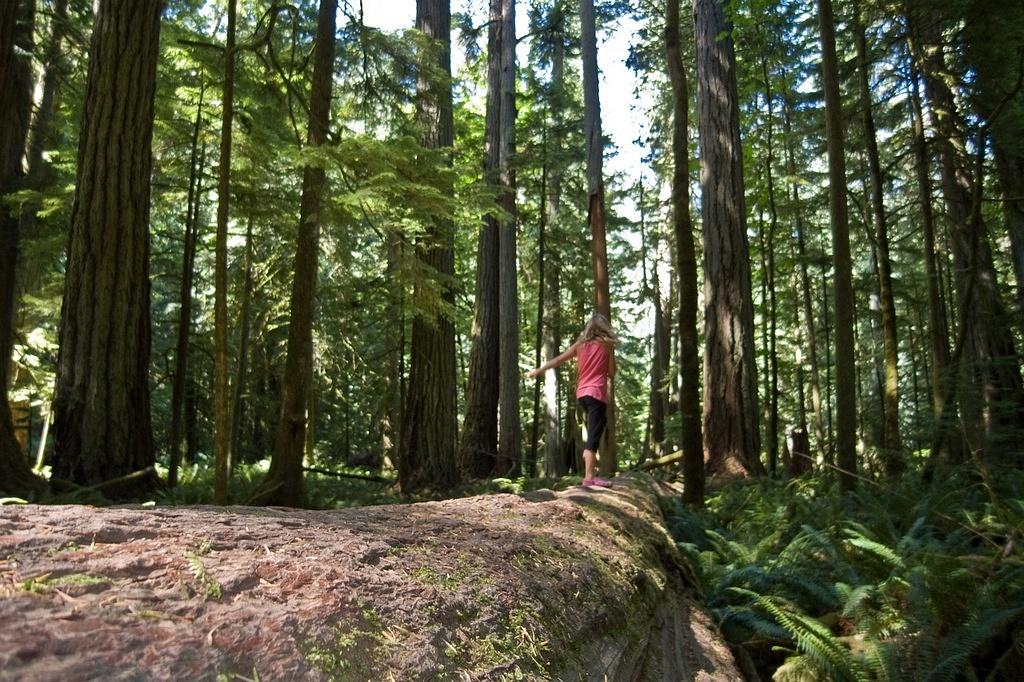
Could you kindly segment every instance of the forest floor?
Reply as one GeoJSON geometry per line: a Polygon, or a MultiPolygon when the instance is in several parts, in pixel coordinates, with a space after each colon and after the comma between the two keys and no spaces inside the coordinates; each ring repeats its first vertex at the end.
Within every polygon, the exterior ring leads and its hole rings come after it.
{"type": "Polygon", "coordinates": [[[692,575],[664,528],[655,481],[641,474],[618,478],[612,490],[537,491],[521,495],[498,494],[438,502],[316,511],[275,508],[26,506],[0,507],[0,679],[39,680],[122,679],[396,679],[739,679],[732,655],[696,599],[692,575]]]}

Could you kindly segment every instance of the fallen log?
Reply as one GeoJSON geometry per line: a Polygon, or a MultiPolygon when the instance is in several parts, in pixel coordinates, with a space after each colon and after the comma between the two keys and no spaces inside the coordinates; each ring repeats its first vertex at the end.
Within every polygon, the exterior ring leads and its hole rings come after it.
{"type": "Polygon", "coordinates": [[[637,470],[646,471],[679,462],[683,459],[683,455],[681,451],[676,452],[656,459],[646,461],[639,464],[637,470]]]}
{"type": "Polygon", "coordinates": [[[0,509],[0,678],[43,680],[128,679],[389,679],[736,680],[742,677],[708,614],[698,605],[693,575],[664,528],[655,482],[644,474],[628,474],[609,490],[574,488],[560,493],[544,490],[519,496],[503,494],[434,502],[325,511],[237,507],[102,508],[28,505],[0,509]]]}

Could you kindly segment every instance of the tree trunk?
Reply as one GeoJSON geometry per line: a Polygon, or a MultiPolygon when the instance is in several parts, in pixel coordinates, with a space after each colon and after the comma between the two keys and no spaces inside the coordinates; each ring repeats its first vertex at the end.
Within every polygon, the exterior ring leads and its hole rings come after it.
{"type": "Polygon", "coordinates": [[[822,79],[825,93],[826,115],[826,130],[829,165],[829,190],[833,245],[833,265],[835,273],[836,399],[836,459],[839,469],[840,489],[844,492],[854,490],[856,483],[856,419],[857,415],[852,272],[852,261],[850,252],[841,99],[835,44],[835,27],[831,0],[817,0],[822,54],[822,79]]]}
{"type": "Polygon", "coordinates": [[[768,440],[769,470],[772,476],[777,474],[779,429],[779,377],[776,341],[777,331],[777,302],[775,272],[775,239],[778,223],[778,214],[776,202],[772,167],[774,162],[773,131],[774,120],[773,111],[773,97],[766,56],[761,62],[767,109],[765,170],[767,186],[769,215],[769,228],[767,240],[767,271],[769,343],[767,349],[769,361],[769,409],[768,440]]]}
{"type": "MultiPolygon", "coordinates": [[[[545,430],[545,473],[549,476],[563,476],[567,470],[565,459],[561,454],[559,384],[558,372],[550,371],[544,374],[545,430]]],[[[551,94],[554,121],[562,121],[565,94],[564,75],[565,45],[564,20],[559,3],[554,3],[549,20],[554,42],[551,71],[551,94]]],[[[545,360],[550,360],[560,353],[561,286],[560,269],[553,266],[546,275],[548,290],[545,296],[545,321],[546,329],[544,353],[545,360]]],[[[547,165],[548,184],[545,200],[546,223],[553,238],[559,236],[559,215],[561,199],[562,162],[562,143],[559,135],[548,143],[554,145],[553,153],[547,165]]]]}
{"type": "Polygon", "coordinates": [[[994,138],[993,143],[994,156],[1003,196],[1004,215],[1010,240],[1011,256],[1016,284],[1015,302],[1018,318],[1024,321],[1024,260],[1024,153],[1024,149],[1016,153],[1002,146],[998,138],[994,138]]]}
{"type": "MultiPolygon", "coordinates": [[[[313,343],[312,332],[315,304],[320,232],[322,217],[321,201],[326,188],[326,173],[322,167],[307,165],[303,169],[302,194],[291,300],[286,362],[279,415],[270,470],[257,496],[260,503],[298,507],[304,504],[303,460],[306,448],[306,431],[311,428],[311,391],[313,368],[313,343]]],[[[320,0],[316,39],[313,56],[313,72],[310,109],[306,143],[308,147],[318,147],[326,143],[330,119],[330,104],[334,71],[337,0],[320,0]]]]}
{"type": "Polygon", "coordinates": [[[228,0],[228,18],[226,44],[224,54],[224,79],[222,87],[222,110],[220,152],[218,175],[218,200],[215,245],[215,276],[214,385],[214,435],[215,469],[214,502],[220,505],[227,504],[228,468],[230,440],[229,411],[227,305],[227,235],[229,212],[234,80],[236,53],[236,14],[237,0],[228,0]]]}
{"type": "MultiPolygon", "coordinates": [[[[31,53],[34,18],[34,0],[7,1],[0,6],[0,100],[4,103],[0,111],[0,200],[5,200],[8,193],[21,189],[25,179],[22,165],[31,108],[31,67],[28,57],[31,53]]],[[[44,490],[45,484],[31,472],[27,455],[17,441],[8,397],[10,361],[13,343],[16,296],[16,276],[19,246],[19,216],[16,208],[2,201],[0,205],[0,493],[27,495],[44,490]]]]}
{"type": "MultiPolygon", "coordinates": [[[[405,445],[399,467],[400,487],[406,492],[427,488],[444,491],[451,488],[458,480],[455,453],[456,440],[455,389],[456,383],[454,326],[447,314],[441,313],[430,319],[421,313],[414,319],[411,346],[411,364],[404,438],[405,445]]],[[[422,125],[423,143],[427,148],[448,150],[452,147],[454,134],[450,62],[451,38],[450,8],[448,0],[417,0],[417,28],[435,43],[428,56],[434,62],[432,70],[442,73],[442,78],[432,80],[422,73],[418,82],[418,117],[422,125]]],[[[442,281],[442,296],[445,303],[454,305],[454,293],[448,281],[454,274],[454,247],[453,226],[450,221],[434,220],[417,246],[417,255],[427,268],[436,272],[442,281]]],[[[452,186],[437,179],[439,193],[451,196],[452,186]]]]}
{"type": "MultiPolygon", "coordinates": [[[[538,246],[537,265],[538,277],[534,366],[539,367],[542,363],[544,332],[544,316],[546,287],[545,276],[547,254],[546,245],[546,212],[543,207],[538,212],[538,246]]],[[[537,377],[534,382],[532,436],[530,442],[530,455],[527,464],[527,475],[532,478],[536,476],[541,416],[541,392],[543,377],[537,377]]],[[[543,204],[547,190],[548,161],[547,142],[547,119],[546,114],[542,134],[542,164],[539,195],[543,204]]]]}
{"type": "MultiPolygon", "coordinates": [[[[499,227],[497,217],[491,212],[484,216],[478,239],[474,318],[466,395],[466,408],[459,448],[460,467],[465,475],[471,478],[486,478],[496,469],[498,449],[499,355],[500,340],[499,299],[499,227]]],[[[500,155],[502,0],[490,0],[487,95],[485,119],[485,146],[484,179],[489,184],[498,184],[500,155]]]]}
{"type": "MultiPolygon", "coordinates": [[[[815,320],[813,308],[808,258],[805,241],[805,226],[803,218],[803,211],[797,182],[792,182],[792,201],[794,205],[797,254],[797,261],[799,265],[801,299],[808,346],[808,359],[810,363],[810,390],[814,432],[817,447],[824,451],[827,445],[822,406],[815,320]]],[[[784,129],[786,140],[787,171],[791,178],[796,176],[796,166],[792,143],[791,105],[787,96],[784,106],[784,129]]]]}
{"type": "MultiPolygon", "coordinates": [[[[154,466],[148,375],[150,350],[149,201],[155,79],[162,2],[158,0],[101,0],[93,29],[78,155],[76,192],[72,213],[62,312],[55,407],[54,477],[91,486],[154,466]]],[[[145,488],[155,483],[155,474],[135,481],[134,487],[145,488]]]]}
{"type": "Polygon", "coordinates": [[[195,257],[198,238],[198,222],[200,199],[202,195],[201,180],[201,171],[205,164],[205,144],[199,152],[199,136],[202,120],[202,106],[205,89],[201,86],[191,144],[189,185],[185,221],[184,249],[180,290],[179,320],[176,343],[174,376],[172,386],[169,466],[168,471],[168,486],[175,487],[178,482],[178,471],[182,459],[184,446],[183,431],[185,393],[188,377],[189,342],[192,324],[192,293],[195,265],[195,257]]]}
{"type": "Polygon", "coordinates": [[[247,220],[244,265],[244,278],[240,318],[240,332],[237,367],[234,384],[230,428],[231,429],[229,471],[233,470],[239,458],[240,448],[242,401],[243,391],[247,383],[250,328],[250,313],[253,294],[253,219],[250,215],[247,220]]]}
{"type": "Polygon", "coordinates": [[[681,423],[680,444],[683,454],[684,502],[699,507],[704,505],[704,455],[701,416],[700,373],[697,330],[699,297],[697,264],[689,198],[689,148],[688,123],[689,87],[681,56],[681,40],[679,0],[667,0],[665,39],[667,62],[673,97],[673,128],[672,149],[673,157],[672,212],[675,237],[678,304],[680,405],[681,423]]]}
{"type": "MultiPolygon", "coordinates": [[[[611,321],[611,314],[606,235],[605,195],[603,181],[603,156],[604,148],[601,121],[598,78],[596,32],[593,0],[580,0],[581,34],[581,50],[583,66],[584,110],[584,131],[587,160],[588,222],[591,229],[595,284],[595,311],[611,321]]],[[[614,384],[613,377],[608,378],[607,426],[599,450],[599,472],[606,476],[613,475],[617,469],[615,434],[614,384]]]]}
{"type": "Polygon", "coordinates": [[[874,223],[874,245],[878,270],[878,283],[884,366],[884,421],[881,453],[887,476],[894,477],[905,471],[906,462],[903,456],[899,425],[899,397],[897,325],[892,280],[892,269],[884,202],[883,180],[875,130],[869,79],[869,66],[865,30],[861,17],[861,7],[855,7],[853,28],[858,58],[858,74],[860,102],[869,167],[871,204],[874,223]]]}
{"type": "Polygon", "coordinates": [[[747,236],[734,49],[730,24],[721,3],[716,0],[695,0],[693,9],[696,45],[704,250],[705,339],[703,429],[705,467],[710,474],[743,475],[764,473],[759,457],[760,445],[750,268],[747,236]]]}
{"type": "Polygon", "coordinates": [[[515,152],[514,128],[516,115],[515,92],[516,71],[515,0],[502,0],[501,34],[500,123],[499,159],[500,203],[505,214],[499,222],[499,416],[498,455],[497,470],[500,475],[518,476],[521,471],[521,428],[519,408],[521,373],[519,366],[519,313],[517,283],[517,225],[515,172],[512,163],[515,152]]]}

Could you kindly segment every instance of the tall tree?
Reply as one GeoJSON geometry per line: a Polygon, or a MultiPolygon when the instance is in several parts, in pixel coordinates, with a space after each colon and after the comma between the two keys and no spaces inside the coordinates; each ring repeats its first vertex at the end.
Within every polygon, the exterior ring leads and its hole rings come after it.
{"type": "MultiPolygon", "coordinates": [[[[309,163],[303,167],[302,191],[296,252],[294,261],[286,360],[279,415],[270,468],[266,480],[257,494],[258,501],[264,504],[300,506],[304,503],[303,461],[306,447],[306,432],[310,429],[312,368],[313,364],[313,319],[315,311],[320,229],[323,219],[321,206],[327,183],[325,171],[321,164],[309,163]]],[[[313,60],[313,71],[306,145],[314,150],[327,142],[330,117],[330,105],[334,71],[337,0],[320,0],[313,60]]]]}
{"type": "Polygon", "coordinates": [[[199,95],[191,145],[188,193],[186,207],[184,245],[179,300],[179,316],[175,356],[175,367],[172,388],[170,442],[170,453],[168,469],[168,486],[175,487],[178,481],[178,471],[186,446],[183,432],[185,395],[188,378],[189,343],[192,327],[193,282],[195,271],[195,258],[198,239],[198,221],[200,201],[202,194],[201,173],[205,160],[205,146],[200,150],[199,140],[202,122],[202,110],[205,88],[201,87],[199,95]]]}
{"type": "MultiPolygon", "coordinates": [[[[921,7],[908,6],[907,12],[909,47],[923,78],[924,88],[930,108],[940,164],[941,189],[950,220],[956,300],[965,328],[956,331],[964,337],[963,362],[959,363],[959,408],[968,444],[972,449],[990,453],[1016,449],[1016,438],[1004,436],[1024,424],[1024,391],[1019,363],[994,264],[985,221],[971,219],[975,179],[964,138],[964,124],[950,85],[951,75],[946,64],[941,26],[942,15],[924,11],[921,7]]],[[[982,112],[986,118],[993,112],[982,112]]]]}
{"type": "Polygon", "coordinates": [[[516,113],[515,91],[516,69],[515,0],[501,0],[501,52],[499,158],[500,205],[504,211],[499,224],[499,426],[497,472],[502,475],[519,475],[521,468],[521,445],[519,403],[521,375],[519,368],[519,313],[517,283],[517,225],[515,172],[512,162],[516,150],[514,137],[516,113]]]}
{"type": "Polygon", "coordinates": [[[751,283],[739,126],[739,113],[732,27],[720,0],[695,0],[693,7],[696,53],[698,120],[700,140],[702,207],[704,246],[705,346],[703,428],[705,466],[709,473],[740,475],[764,472],[759,457],[760,447],[751,283]]]}
{"type": "Polygon", "coordinates": [[[836,456],[841,490],[850,491],[856,486],[856,369],[855,365],[852,263],[850,249],[842,108],[835,42],[835,25],[831,0],[818,0],[818,12],[822,59],[821,65],[826,107],[826,132],[829,166],[829,190],[835,288],[836,430],[836,456]]]}
{"type": "Polygon", "coordinates": [[[874,247],[878,273],[878,286],[884,363],[883,438],[881,455],[888,475],[895,476],[903,471],[906,464],[901,453],[902,447],[899,425],[899,395],[897,326],[887,223],[885,210],[882,172],[873,113],[869,72],[870,66],[862,6],[854,7],[853,31],[858,61],[858,80],[860,105],[868,160],[872,217],[874,222],[874,247]]]}
{"type": "Polygon", "coordinates": [[[704,454],[702,442],[698,340],[698,278],[695,248],[689,201],[689,150],[688,127],[689,88],[679,46],[681,41],[679,0],[667,0],[665,38],[666,56],[673,96],[673,148],[672,214],[676,243],[679,307],[678,312],[680,381],[681,447],[683,453],[684,499],[689,505],[702,506],[704,498],[704,454]]]}
{"type": "MultiPolygon", "coordinates": [[[[72,212],[61,322],[54,423],[55,441],[53,476],[82,484],[96,484],[150,468],[154,464],[148,376],[150,345],[149,221],[151,152],[156,68],[162,0],[101,0],[94,21],[79,145],[75,199],[72,212]]],[[[155,473],[138,481],[141,486],[155,482],[155,473]]]]}
{"type": "MultiPolygon", "coordinates": [[[[455,399],[456,378],[454,326],[446,310],[439,306],[434,312],[419,311],[413,322],[409,390],[405,421],[404,446],[399,468],[400,485],[403,491],[432,488],[445,491],[454,485],[458,478],[455,455],[456,437],[455,399]]],[[[416,26],[433,43],[424,53],[418,83],[417,109],[425,148],[447,151],[453,146],[454,132],[451,75],[451,18],[449,0],[417,0],[416,26]]],[[[455,301],[450,279],[454,275],[453,226],[449,220],[434,217],[416,246],[418,259],[431,271],[437,273],[443,303],[450,305],[455,301]]],[[[451,180],[442,174],[435,177],[438,191],[445,195],[452,193],[451,180]]]]}
{"type": "MultiPolygon", "coordinates": [[[[499,221],[494,212],[488,212],[483,219],[478,238],[476,268],[474,317],[471,340],[465,413],[459,447],[460,465],[465,474],[473,478],[488,477],[496,468],[498,452],[498,434],[500,321],[499,310],[499,221]]],[[[491,0],[489,13],[484,178],[489,183],[497,185],[500,177],[501,139],[501,112],[503,12],[502,0],[491,0]]]]}
{"type": "Polygon", "coordinates": [[[220,156],[218,164],[218,198],[215,249],[214,400],[215,504],[227,504],[228,469],[230,441],[228,368],[227,293],[227,234],[230,206],[230,183],[236,52],[236,26],[237,0],[228,0],[228,17],[226,43],[224,53],[224,78],[222,86],[220,156]]]}
{"type": "Polygon", "coordinates": [[[0,107],[0,492],[24,494],[43,489],[43,483],[30,470],[28,458],[16,440],[13,420],[8,400],[9,369],[14,333],[14,311],[16,303],[16,275],[19,247],[19,214],[6,200],[6,195],[21,188],[24,178],[22,159],[28,134],[31,103],[31,72],[29,57],[31,53],[34,18],[34,0],[4,2],[0,8],[0,99],[3,103],[0,107]]]}
{"type": "MultiPolygon", "coordinates": [[[[606,238],[606,212],[603,173],[604,142],[602,132],[598,77],[595,15],[593,0],[580,0],[581,46],[583,69],[584,115],[584,130],[587,160],[588,223],[591,229],[591,244],[594,267],[595,301],[596,311],[610,321],[611,311],[606,238]]],[[[616,470],[615,417],[613,380],[609,378],[607,415],[608,423],[600,449],[599,469],[603,475],[612,475],[616,470]]]]}

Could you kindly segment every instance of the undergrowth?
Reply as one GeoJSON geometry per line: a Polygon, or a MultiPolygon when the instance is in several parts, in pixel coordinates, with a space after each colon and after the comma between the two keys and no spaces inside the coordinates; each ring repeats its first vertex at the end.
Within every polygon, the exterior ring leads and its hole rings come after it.
{"type": "Polygon", "coordinates": [[[950,475],[928,488],[915,473],[883,486],[864,485],[841,501],[831,480],[818,476],[782,482],[765,479],[711,491],[706,510],[695,512],[672,499],[667,510],[671,533],[698,573],[706,601],[728,642],[747,651],[762,677],[783,680],[1015,680],[1024,668],[1024,556],[1019,545],[1024,522],[1024,471],[1008,470],[983,474],[972,470],[950,475]]]}

